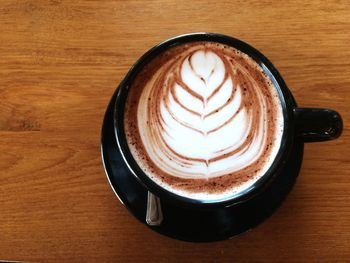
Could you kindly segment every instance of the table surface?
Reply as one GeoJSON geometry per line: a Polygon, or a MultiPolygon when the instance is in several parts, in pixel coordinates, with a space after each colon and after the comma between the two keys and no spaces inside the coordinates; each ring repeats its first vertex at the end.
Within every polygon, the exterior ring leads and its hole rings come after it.
{"type": "Polygon", "coordinates": [[[229,262],[237,261],[280,262],[350,260],[350,160],[349,156],[350,90],[350,1],[342,1],[218,1],[92,1],[30,0],[24,1],[2,0],[0,4],[0,234],[0,260],[18,260],[40,262],[229,262]],[[251,44],[265,54],[281,72],[300,105],[307,107],[329,107],[341,112],[344,122],[344,130],[340,139],[330,142],[307,144],[300,177],[284,203],[271,218],[253,230],[232,240],[214,243],[196,244],[173,240],[153,232],[137,221],[119,202],[108,184],[100,158],[100,132],[102,120],[107,104],[116,87],[135,60],[156,43],[175,35],[197,31],[218,32],[239,38],[251,44]]]}

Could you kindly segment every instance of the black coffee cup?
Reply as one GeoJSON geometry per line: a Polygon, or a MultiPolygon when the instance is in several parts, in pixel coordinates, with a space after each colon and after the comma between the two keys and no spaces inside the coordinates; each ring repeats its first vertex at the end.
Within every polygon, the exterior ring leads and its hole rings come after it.
{"type": "Polygon", "coordinates": [[[135,63],[121,83],[118,90],[114,109],[114,124],[116,140],[124,161],[131,173],[152,193],[165,202],[170,202],[176,205],[185,207],[205,209],[231,206],[248,200],[252,198],[268,187],[279,176],[283,176],[282,171],[290,154],[294,144],[298,142],[315,142],[331,140],[339,137],[342,131],[342,120],[340,115],[335,111],[329,109],[311,108],[299,108],[286,84],[277,70],[269,60],[256,49],[244,42],[234,38],[219,34],[213,33],[193,33],[175,37],[167,40],[155,46],[146,53],[135,63]],[[154,57],[171,47],[194,41],[205,41],[216,42],[233,47],[248,55],[256,61],[270,79],[278,91],[283,110],[284,120],[284,128],[282,136],[280,149],[273,163],[264,175],[249,188],[222,200],[200,200],[192,199],[175,194],[161,187],[148,177],[139,166],[133,157],[128,147],[124,130],[124,109],[129,89],[135,77],[142,68],[145,65],[154,57]]]}

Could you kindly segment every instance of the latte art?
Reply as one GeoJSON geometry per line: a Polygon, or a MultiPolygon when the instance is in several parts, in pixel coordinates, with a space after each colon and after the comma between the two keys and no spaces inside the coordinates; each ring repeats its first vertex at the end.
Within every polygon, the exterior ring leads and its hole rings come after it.
{"type": "MultiPolygon", "coordinates": [[[[195,198],[212,198],[243,190],[251,185],[263,175],[272,163],[279,148],[283,120],[281,107],[276,90],[257,64],[246,55],[232,48],[212,43],[196,43],[188,46],[173,53],[169,52],[163,56],[163,63],[157,64],[157,68],[144,72],[144,81],[140,81],[142,88],[139,92],[134,115],[130,116],[137,124],[138,140],[129,135],[136,132],[128,128],[129,144],[133,154],[138,162],[146,163],[148,165],[141,166],[152,179],[173,192],[195,198]]],[[[126,122],[126,127],[130,126],[130,122],[126,122]]]]}

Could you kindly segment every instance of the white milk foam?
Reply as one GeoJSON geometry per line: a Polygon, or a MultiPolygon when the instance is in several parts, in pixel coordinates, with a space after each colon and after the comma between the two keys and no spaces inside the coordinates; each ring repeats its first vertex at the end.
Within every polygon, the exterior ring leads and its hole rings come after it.
{"type": "MultiPolygon", "coordinates": [[[[223,60],[213,52],[200,50],[185,58],[182,63],[180,72],[182,83],[175,83],[175,92],[178,102],[171,92],[165,95],[166,100],[160,101],[160,113],[163,120],[163,129],[159,128],[154,131],[155,127],[149,128],[148,122],[151,118],[148,114],[149,103],[147,98],[151,95],[153,84],[159,73],[155,74],[145,87],[139,101],[138,110],[138,124],[140,128],[140,135],[144,146],[151,159],[159,168],[175,177],[191,179],[208,179],[217,177],[243,169],[257,160],[264,149],[264,143],[266,138],[265,105],[264,94],[257,88],[257,92],[260,102],[259,128],[255,134],[252,142],[235,153],[227,155],[243,144],[252,127],[252,120],[251,111],[246,106],[240,109],[243,90],[239,85],[235,86],[234,75],[227,75],[223,60]],[[231,95],[234,91],[234,97],[227,103],[231,95]],[[179,156],[185,157],[183,161],[179,156]]],[[[276,116],[278,123],[277,133],[273,148],[262,169],[250,180],[234,188],[218,194],[202,193],[193,193],[178,189],[161,181],[158,177],[146,172],[157,184],[174,193],[191,198],[205,200],[222,199],[249,188],[254,183],[268,170],[275,158],[280,146],[283,124],[282,110],[276,89],[271,83],[270,92],[279,106],[276,116]]]]}

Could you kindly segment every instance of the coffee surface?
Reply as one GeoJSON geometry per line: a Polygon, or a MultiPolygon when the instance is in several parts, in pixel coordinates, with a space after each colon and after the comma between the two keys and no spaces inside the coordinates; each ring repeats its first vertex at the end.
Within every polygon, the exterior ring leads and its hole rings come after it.
{"type": "Polygon", "coordinates": [[[152,180],[161,186],[174,193],[194,199],[220,199],[249,188],[268,170],[276,156],[280,146],[283,127],[283,119],[281,103],[276,89],[257,63],[247,55],[232,47],[212,42],[194,42],[170,48],[159,55],[143,67],[131,84],[125,108],[124,123],[127,140],[131,152],[138,164],[152,180]]]}

